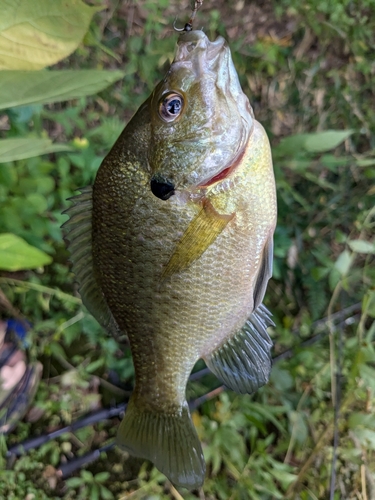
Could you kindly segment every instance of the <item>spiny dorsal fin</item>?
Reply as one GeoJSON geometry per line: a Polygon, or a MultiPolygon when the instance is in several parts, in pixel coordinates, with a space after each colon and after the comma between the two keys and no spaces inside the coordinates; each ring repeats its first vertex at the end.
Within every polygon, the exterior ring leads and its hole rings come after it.
{"type": "Polygon", "coordinates": [[[89,311],[99,323],[104,328],[110,333],[119,336],[120,330],[106,302],[100,287],[95,278],[92,251],[92,186],[88,186],[80,189],[81,193],[69,199],[74,204],[63,212],[71,218],[62,225],[66,238],[69,242],[68,246],[71,256],[72,266],[72,270],[76,276],[82,301],[89,311]]]}
{"type": "Polygon", "coordinates": [[[260,266],[256,280],[253,297],[254,301],[254,311],[262,302],[264,297],[268,282],[272,275],[273,259],[273,236],[271,235],[267,240],[264,247],[261,258],[260,266]]]}
{"type": "Polygon", "coordinates": [[[162,277],[166,278],[176,273],[180,272],[189,266],[195,261],[210,247],[226,226],[230,220],[232,220],[235,214],[219,214],[208,199],[203,201],[203,207],[190,223],[181,239],[177,244],[175,250],[166,266],[162,277]]]}
{"type": "Polygon", "coordinates": [[[270,313],[262,303],[250,316],[243,327],[236,335],[221,346],[208,357],[204,359],[209,369],[228,387],[234,391],[240,393],[252,393],[268,382],[272,364],[271,349],[273,344],[267,332],[267,327],[274,326],[270,313]]]}

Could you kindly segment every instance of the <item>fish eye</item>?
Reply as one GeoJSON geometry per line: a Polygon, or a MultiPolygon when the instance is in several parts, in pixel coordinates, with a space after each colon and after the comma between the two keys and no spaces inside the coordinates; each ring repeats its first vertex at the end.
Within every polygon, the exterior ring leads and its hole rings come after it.
{"type": "Polygon", "coordinates": [[[166,96],[160,103],[159,108],[159,113],[161,117],[164,121],[171,122],[175,120],[181,113],[183,108],[184,103],[183,98],[180,94],[175,93],[171,93],[166,96]]]}

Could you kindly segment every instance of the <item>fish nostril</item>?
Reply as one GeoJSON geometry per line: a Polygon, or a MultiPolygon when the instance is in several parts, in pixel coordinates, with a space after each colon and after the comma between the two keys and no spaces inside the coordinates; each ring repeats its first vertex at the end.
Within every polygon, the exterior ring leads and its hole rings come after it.
{"type": "Polygon", "coordinates": [[[157,197],[162,200],[168,200],[174,193],[175,186],[171,182],[164,178],[160,176],[154,176],[151,180],[151,190],[153,194],[157,197]]]}

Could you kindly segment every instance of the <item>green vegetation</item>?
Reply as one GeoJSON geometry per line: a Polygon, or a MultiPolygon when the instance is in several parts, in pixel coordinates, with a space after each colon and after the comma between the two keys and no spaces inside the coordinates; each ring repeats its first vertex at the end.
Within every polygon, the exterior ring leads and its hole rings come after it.
{"type": "MultiPolygon", "coordinates": [[[[8,2],[0,23],[0,52],[6,51],[8,59],[0,59],[0,315],[5,318],[13,315],[10,303],[34,325],[27,338],[30,359],[43,361],[43,376],[31,411],[9,436],[0,438],[0,472],[0,497],[11,499],[95,499],[128,498],[135,499],[194,498],[243,500],[290,499],[312,500],[329,498],[333,452],[336,456],[336,499],[369,499],[375,497],[375,257],[375,122],[374,1],[287,0],[252,3],[242,0],[205,2],[196,22],[212,37],[222,33],[229,41],[244,90],[249,96],[257,118],[266,128],[272,143],[278,188],[279,220],[275,238],[274,277],[268,288],[266,304],[274,315],[275,355],[295,346],[290,357],[275,364],[270,383],[252,397],[227,392],[205,403],[193,415],[203,445],[209,471],[202,493],[177,492],[151,465],[112,450],[65,482],[55,475],[59,463],[105,444],[115,434],[118,421],[107,421],[67,434],[7,464],[6,447],[34,435],[60,428],[90,410],[123,399],[132,385],[133,367],[125,339],[109,338],[83,308],[76,293],[60,228],[66,217],[61,214],[74,190],[92,182],[99,165],[127,121],[162,76],[173,55],[175,36],[171,28],[176,14],[181,25],[189,14],[174,0],[105,3],[107,10],[85,6],[79,0],[55,1],[54,32],[59,40],[53,59],[31,60],[37,51],[25,52],[16,65],[5,31],[11,30],[13,39],[32,37],[32,27],[45,34],[46,18],[40,25],[23,0],[22,19],[33,23],[12,25],[12,2],[8,2]],[[338,424],[339,444],[334,452],[335,404],[339,407],[338,424]],[[320,341],[298,348],[300,343],[318,333],[320,341]],[[61,22],[61,11],[68,3],[71,15],[61,22]],[[121,390],[110,382],[119,379],[121,390]],[[58,62],[52,69],[40,69],[58,62]]],[[[208,377],[187,387],[191,399],[217,387],[214,377],[208,377]]],[[[50,1],[36,0],[42,11],[50,1]]],[[[57,41],[40,36],[48,45],[57,41]]]]}

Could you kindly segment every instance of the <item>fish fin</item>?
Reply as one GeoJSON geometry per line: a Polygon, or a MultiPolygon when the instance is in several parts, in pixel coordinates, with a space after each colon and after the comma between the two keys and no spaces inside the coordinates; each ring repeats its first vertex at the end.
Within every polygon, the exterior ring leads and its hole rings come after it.
{"type": "Polygon", "coordinates": [[[239,332],[216,350],[208,357],[204,359],[209,369],[228,387],[238,393],[252,393],[268,382],[272,364],[271,349],[273,344],[267,332],[267,327],[275,325],[271,319],[271,314],[262,303],[251,315],[239,332]]]}
{"type": "Polygon", "coordinates": [[[107,304],[101,289],[95,277],[92,252],[92,186],[88,186],[80,189],[81,193],[69,199],[74,204],[63,212],[71,218],[61,226],[65,232],[65,236],[68,241],[68,248],[71,254],[70,258],[72,262],[72,270],[76,276],[82,301],[88,310],[105,330],[115,335],[120,335],[120,330],[107,304]]]}
{"type": "Polygon", "coordinates": [[[188,406],[186,401],[181,410],[173,414],[159,413],[141,408],[133,396],[129,403],[123,420],[120,425],[117,435],[117,444],[132,455],[149,460],[176,486],[192,489],[198,488],[203,485],[205,474],[205,464],[200,442],[191,418],[188,406]]]}
{"type": "Polygon", "coordinates": [[[171,257],[164,270],[162,278],[166,278],[185,269],[195,261],[209,248],[224,229],[230,220],[232,220],[235,214],[219,214],[208,199],[203,200],[203,207],[190,223],[188,227],[176,247],[171,257]]]}
{"type": "Polygon", "coordinates": [[[256,280],[254,288],[254,311],[261,304],[264,297],[268,282],[272,275],[273,259],[273,236],[271,235],[266,242],[262,253],[260,266],[256,280]]]}

